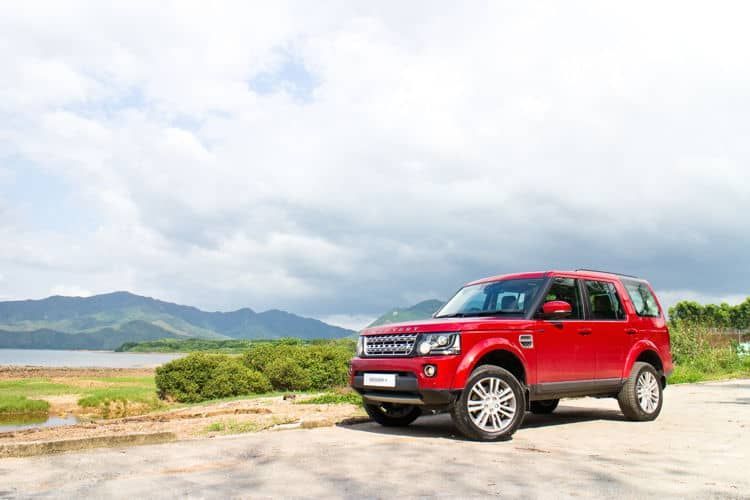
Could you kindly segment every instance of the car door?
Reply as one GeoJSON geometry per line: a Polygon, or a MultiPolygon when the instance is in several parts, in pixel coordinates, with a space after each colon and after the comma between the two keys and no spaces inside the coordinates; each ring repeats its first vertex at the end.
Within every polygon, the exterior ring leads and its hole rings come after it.
{"type": "Polygon", "coordinates": [[[595,352],[596,366],[596,379],[620,379],[630,337],[628,329],[627,314],[623,306],[623,302],[613,281],[601,279],[584,279],[583,283],[584,295],[587,306],[587,321],[592,332],[590,339],[595,352]]]}
{"type": "Polygon", "coordinates": [[[591,324],[584,319],[584,303],[582,297],[582,289],[578,279],[567,277],[553,277],[543,302],[561,300],[570,303],[573,312],[567,317],[553,320],[539,318],[535,340],[537,355],[537,380],[540,385],[593,380],[596,374],[596,355],[591,336],[592,332],[591,324]]]}

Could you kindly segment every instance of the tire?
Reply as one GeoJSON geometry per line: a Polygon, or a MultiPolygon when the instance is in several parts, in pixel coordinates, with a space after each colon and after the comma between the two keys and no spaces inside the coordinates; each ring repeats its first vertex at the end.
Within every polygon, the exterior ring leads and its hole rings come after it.
{"type": "Polygon", "coordinates": [[[508,440],[520,426],[524,418],[526,403],[523,387],[513,374],[502,368],[492,365],[484,365],[475,369],[469,378],[461,395],[451,408],[452,419],[461,434],[470,439],[488,441],[508,440]]]}
{"type": "Polygon", "coordinates": [[[627,419],[633,421],[653,421],[660,413],[663,402],[663,392],[658,372],[652,365],[642,362],[635,362],[630,375],[620,391],[617,397],[620,408],[627,419]]]}
{"type": "Polygon", "coordinates": [[[530,402],[530,411],[535,414],[551,414],[557,407],[559,403],[559,399],[553,399],[549,400],[534,401],[530,402]]]}
{"type": "Polygon", "coordinates": [[[365,404],[364,406],[366,412],[372,419],[383,426],[394,427],[406,426],[410,424],[421,415],[421,408],[411,405],[401,405],[388,403],[374,404],[365,404]]]}

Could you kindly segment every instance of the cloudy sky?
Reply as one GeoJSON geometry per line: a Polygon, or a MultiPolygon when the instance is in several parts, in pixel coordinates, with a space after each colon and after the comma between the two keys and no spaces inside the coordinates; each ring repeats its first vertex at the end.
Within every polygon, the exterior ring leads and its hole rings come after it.
{"type": "Polygon", "coordinates": [[[238,2],[225,4],[200,2],[18,2],[0,5],[0,295],[1,299],[40,298],[53,294],[80,295],[125,290],[213,310],[280,308],[356,327],[389,307],[449,296],[462,282],[488,275],[523,270],[586,267],[609,269],[648,277],[667,303],[684,298],[737,301],[750,293],[750,39],[746,2],[549,2],[238,2]]]}

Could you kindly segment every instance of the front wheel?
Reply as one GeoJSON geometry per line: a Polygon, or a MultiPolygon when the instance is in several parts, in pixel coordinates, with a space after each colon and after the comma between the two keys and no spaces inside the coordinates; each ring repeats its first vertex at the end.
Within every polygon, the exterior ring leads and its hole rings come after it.
{"type": "Polygon", "coordinates": [[[522,423],[525,410],[525,395],[521,385],[514,375],[502,368],[492,365],[483,365],[476,369],[470,377],[460,397],[454,404],[451,410],[454,423],[460,432],[468,438],[483,441],[506,440],[510,438],[522,423]]]}
{"type": "Polygon", "coordinates": [[[620,408],[627,419],[637,421],[650,421],[655,419],[661,411],[663,400],[663,394],[657,371],[649,363],[635,362],[629,377],[621,389],[617,397],[620,408]]]}
{"type": "Polygon", "coordinates": [[[421,408],[411,405],[402,405],[389,403],[371,404],[366,403],[364,406],[366,412],[372,419],[383,426],[394,427],[409,425],[421,415],[421,408]]]}

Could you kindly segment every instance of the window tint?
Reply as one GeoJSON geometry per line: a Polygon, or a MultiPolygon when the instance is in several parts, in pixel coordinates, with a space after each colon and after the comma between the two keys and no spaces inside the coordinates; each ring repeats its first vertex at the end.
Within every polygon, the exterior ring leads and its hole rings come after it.
{"type": "Polygon", "coordinates": [[[659,317],[660,313],[659,308],[655,299],[649,288],[645,283],[624,281],[623,283],[634,306],[637,314],[640,316],[651,317],[659,317]]]}
{"type": "Polygon", "coordinates": [[[585,283],[589,301],[589,308],[591,319],[608,320],[615,320],[624,319],[625,315],[614,284],[609,282],[587,280],[585,283]]]}
{"type": "Polygon", "coordinates": [[[556,300],[561,300],[569,303],[572,309],[572,313],[567,319],[583,319],[579,287],[576,279],[570,278],[554,278],[551,286],[545,298],[545,302],[556,300]]]}

